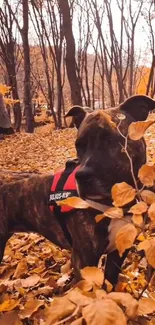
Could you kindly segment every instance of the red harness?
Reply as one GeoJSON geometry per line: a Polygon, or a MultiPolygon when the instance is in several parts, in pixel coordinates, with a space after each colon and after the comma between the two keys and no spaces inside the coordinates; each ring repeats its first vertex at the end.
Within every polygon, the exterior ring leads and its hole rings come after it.
{"type": "MultiPolygon", "coordinates": [[[[73,160],[66,163],[66,168],[63,170],[57,173],[53,176],[53,179],[50,192],[49,203],[50,209],[53,213],[57,206],[56,201],[59,201],[64,200],[70,197],[77,196],[78,196],[76,185],[75,174],[79,167],[77,160],[73,160]]],[[[68,212],[74,209],[73,207],[70,207],[66,205],[62,205],[64,206],[61,206],[61,212],[68,212]]]]}

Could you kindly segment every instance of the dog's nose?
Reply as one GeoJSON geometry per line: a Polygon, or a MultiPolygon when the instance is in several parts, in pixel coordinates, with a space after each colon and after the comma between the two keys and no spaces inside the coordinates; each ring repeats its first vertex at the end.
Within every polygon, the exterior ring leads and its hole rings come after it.
{"type": "Polygon", "coordinates": [[[75,176],[77,181],[79,182],[86,181],[90,181],[92,179],[93,173],[93,172],[90,168],[86,167],[85,168],[81,168],[81,169],[77,171],[75,176]]]}

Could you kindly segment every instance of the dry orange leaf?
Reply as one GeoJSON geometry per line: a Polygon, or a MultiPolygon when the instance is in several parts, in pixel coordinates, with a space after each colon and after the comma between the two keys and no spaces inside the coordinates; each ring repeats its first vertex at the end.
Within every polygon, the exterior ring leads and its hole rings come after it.
{"type": "Polygon", "coordinates": [[[155,301],[153,299],[147,298],[143,298],[139,300],[139,304],[138,313],[140,315],[146,315],[151,314],[155,312],[155,301]]]}
{"type": "Polygon", "coordinates": [[[63,318],[68,316],[72,314],[74,311],[76,307],[76,305],[72,303],[72,302],[68,300],[67,296],[66,296],[59,298],[55,298],[52,302],[50,306],[51,307],[46,308],[45,317],[45,324],[47,325],[51,325],[63,318]]]}
{"type": "Polygon", "coordinates": [[[83,306],[83,307],[93,302],[93,298],[91,297],[89,297],[82,293],[82,292],[79,288],[75,288],[75,289],[70,291],[67,296],[68,299],[77,306],[83,306]]]}
{"type": "Polygon", "coordinates": [[[148,210],[148,214],[149,218],[153,221],[155,221],[155,203],[152,203],[149,208],[148,210]]]}
{"type": "Polygon", "coordinates": [[[115,239],[117,249],[118,249],[120,257],[121,256],[122,256],[126,249],[130,248],[134,242],[135,239],[137,235],[137,231],[134,225],[130,223],[128,223],[119,230],[116,236],[116,241],[115,239]]]}
{"type": "Polygon", "coordinates": [[[144,240],[142,241],[138,244],[136,248],[137,248],[138,251],[143,250],[147,251],[146,250],[150,247],[150,240],[146,239],[142,239],[144,240]]]}
{"type": "Polygon", "coordinates": [[[131,186],[126,183],[127,182],[121,182],[123,183],[118,183],[113,186],[112,189],[112,196],[114,203],[115,206],[120,207],[125,205],[130,202],[134,200],[136,194],[136,190],[131,186]]]}
{"type": "Polygon", "coordinates": [[[121,208],[115,207],[111,207],[113,208],[110,208],[107,210],[106,211],[104,214],[106,216],[110,218],[118,219],[122,218],[124,214],[123,213],[123,209],[121,208]]]}
{"type": "Polygon", "coordinates": [[[21,280],[22,284],[23,287],[26,288],[35,286],[39,281],[40,280],[40,276],[36,274],[33,275],[21,280]]]}
{"type": "Polygon", "coordinates": [[[125,312],[128,318],[133,319],[138,315],[138,301],[132,297],[129,293],[113,292],[108,294],[107,298],[109,298],[116,302],[119,306],[120,304],[126,308],[126,310],[125,312]]]}
{"type": "Polygon", "coordinates": [[[98,267],[86,267],[80,270],[80,271],[82,278],[93,284],[94,284],[100,287],[103,285],[104,277],[103,271],[102,270],[97,268],[98,267]]]}
{"type": "Polygon", "coordinates": [[[0,312],[10,311],[19,305],[20,301],[14,299],[11,299],[7,300],[0,304],[0,312]]]}
{"type": "Polygon", "coordinates": [[[151,192],[153,191],[148,190],[144,190],[141,192],[141,196],[144,202],[145,202],[149,205],[152,205],[150,204],[155,203],[155,193],[151,192]]]}
{"type": "Polygon", "coordinates": [[[22,309],[19,314],[20,314],[20,317],[21,319],[30,318],[34,312],[36,312],[39,308],[40,307],[44,305],[44,301],[42,300],[32,299],[34,300],[27,301],[25,305],[24,306],[24,310],[22,305],[22,309]]]}
{"type": "Polygon", "coordinates": [[[152,186],[154,185],[155,177],[155,165],[150,166],[146,164],[144,165],[139,169],[138,176],[143,185],[148,186],[152,186]]]}
{"type": "Polygon", "coordinates": [[[21,325],[23,324],[20,319],[18,315],[18,312],[16,311],[12,311],[5,313],[0,316],[0,325],[21,325]]]}
{"type": "Polygon", "coordinates": [[[87,292],[91,290],[92,288],[92,283],[86,280],[82,280],[80,281],[76,284],[76,288],[77,287],[81,290],[87,292]]]}
{"type": "Polygon", "coordinates": [[[149,264],[154,268],[155,268],[155,238],[154,238],[150,240],[150,245],[146,251],[145,249],[146,258],[149,264]]]}
{"type": "Polygon", "coordinates": [[[65,205],[79,209],[86,209],[90,207],[87,202],[86,202],[80,198],[78,197],[70,197],[72,198],[68,198],[64,200],[58,201],[57,200],[57,205],[61,206],[65,205]]]}
{"type": "Polygon", "coordinates": [[[139,215],[147,211],[148,206],[147,205],[145,202],[138,202],[138,203],[132,206],[128,212],[135,214],[138,214],[139,215]]]}
{"type": "Polygon", "coordinates": [[[17,265],[16,269],[14,273],[13,278],[19,278],[23,275],[27,273],[27,263],[26,259],[22,259],[17,265]]]}
{"type": "Polygon", "coordinates": [[[140,214],[133,214],[132,219],[133,223],[136,225],[141,227],[143,224],[143,216],[140,214]]]}
{"type": "Polygon", "coordinates": [[[142,121],[134,122],[129,125],[128,132],[129,138],[133,140],[137,140],[141,139],[144,135],[144,134],[148,127],[155,123],[155,121],[150,120],[148,121],[142,121]]]}
{"type": "Polygon", "coordinates": [[[97,300],[82,309],[82,313],[83,317],[88,325],[100,325],[98,324],[107,325],[125,325],[127,324],[125,316],[122,310],[121,309],[113,300],[109,299],[105,299],[101,300],[97,300]]]}
{"type": "Polygon", "coordinates": [[[105,216],[104,214],[98,214],[100,215],[96,215],[95,218],[96,223],[99,223],[103,218],[104,220],[105,216]]]}
{"type": "Polygon", "coordinates": [[[138,250],[144,250],[145,252],[146,258],[149,264],[154,268],[155,268],[155,252],[154,254],[155,250],[155,238],[153,238],[149,240],[144,240],[144,241],[138,244],[137,249],[138,250]]]}

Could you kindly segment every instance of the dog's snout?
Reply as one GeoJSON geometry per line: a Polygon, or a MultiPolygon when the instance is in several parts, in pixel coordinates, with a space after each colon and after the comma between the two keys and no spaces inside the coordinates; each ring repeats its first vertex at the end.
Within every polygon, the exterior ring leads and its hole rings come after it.
{"type": "Polygon", "coordinates": [[[90,168],[86,167],[84,168],[83,168],[78,171],[77,170],[76,177],[77,181],[81,182],[82,181],[89,181],[91,180],[93,176],[93,172],[90,168]]]}

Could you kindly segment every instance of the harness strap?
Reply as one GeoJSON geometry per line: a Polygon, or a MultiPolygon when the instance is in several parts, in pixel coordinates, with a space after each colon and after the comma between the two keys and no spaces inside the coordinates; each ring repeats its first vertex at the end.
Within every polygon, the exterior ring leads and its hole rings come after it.
{"type": "MultiPolygon", "coordinates": [[[[72,195],[74,191],[76,196],[77,195],[77,191],[75,189],[75,174],[78,168],[79,168],[78,164],[79,164],[77,159],[72,161],[67,161],[65,170],[60,172],[54,176],[54,179],[51,187],[51,191],[54,192],[58,192],[64,190],[64,191],[69,189],[72,190],[72,195]]],[[[65,236],[71,247],[72,245],[72,239],[65,222],[68,215],[68,212],[72,210],[72,208],[68,206],[59,207],[56,203],[57,202],[53,202],[53,206],[50,206],[51,211],[53,211],[56,216],[59,223],[63,232],[65,233],[65,236]],[[62,217],[62,213],[63,211],[63,215],[62,217]]]]}

